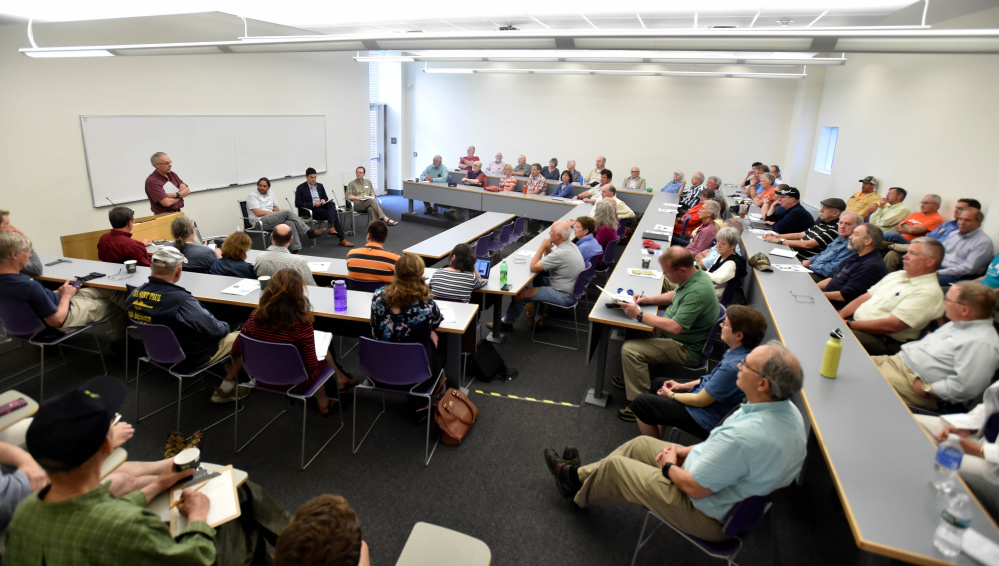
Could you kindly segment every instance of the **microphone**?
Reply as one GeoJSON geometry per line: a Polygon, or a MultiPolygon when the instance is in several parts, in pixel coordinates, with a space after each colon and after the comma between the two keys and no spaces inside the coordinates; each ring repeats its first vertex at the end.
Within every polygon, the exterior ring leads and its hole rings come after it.
{"type": "Polygon", "coordinates": [[[107,197],[105,197],[108,202],[112,204],[113,207],[117,208],[119,206],[113,202],[110,198],[106,196],[107,197]]]}

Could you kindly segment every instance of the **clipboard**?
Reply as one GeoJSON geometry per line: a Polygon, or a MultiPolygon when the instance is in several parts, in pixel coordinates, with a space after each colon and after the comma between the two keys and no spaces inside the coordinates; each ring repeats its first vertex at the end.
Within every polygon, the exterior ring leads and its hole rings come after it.
{"type": "MultiPolygon", "coordinates": [[[[241,515],[234,470],[232,464],[218,470],[219,475],[208,479],[205,486],[199,491],[210,498],[211,504],[206,522],[213,528],[237,518],[241,515]]],[[[188,527],[188,519],[181,514],[178,507],[173,507],[170,511],[170,527],[171,535],[176,537],[188,527]]],[[[170,504],[173,505],[180,497],[183,490],[183,486],[171,489],[170,496],[170,504]]]]}

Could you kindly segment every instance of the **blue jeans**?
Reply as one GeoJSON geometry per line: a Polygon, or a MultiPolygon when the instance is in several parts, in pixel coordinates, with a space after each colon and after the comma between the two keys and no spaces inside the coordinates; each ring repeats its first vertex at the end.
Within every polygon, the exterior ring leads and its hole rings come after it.
{"type": "Polygon", "coordinates": [[[888,242],[902,244],[909,244],[910,242],[902,236],[902,234],[897,231],[893,230],[888,232],[883,235],[883,241],[888,242]]]}
{"type": "Polygon", "coordinates": [[[549,286],[537,287],[537,292],[532,299],[524,301],[513,301],[509,306],[503,318],[503,322],[507,324],[513,324],[519,317],[522,313],[528,302],[542,302],[554,304],[560,306],[567,306],[571,305],[576,301],[570,295],[557,290],[549,286]]]}

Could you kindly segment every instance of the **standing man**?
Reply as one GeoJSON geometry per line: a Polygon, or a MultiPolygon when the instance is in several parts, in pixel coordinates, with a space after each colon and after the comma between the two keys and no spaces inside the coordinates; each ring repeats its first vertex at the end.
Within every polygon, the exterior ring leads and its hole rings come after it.
{"type": "Polygon", "coordinates": [[[147,239],[140,240],[133,239],[131,234],[134,224],[134,211],[127,207],[115,207],[111,209],[108,215],[112,230],[100,237],[97,245],[99,261],[114,263],[123,263],[127,260],[135,260],[140,266],[150,266],[150,258],[146,248],[152,242],[147,239]]]}
{"type": "Polygon", "coordinates": [[[467,155],[460,158],[459,166],[459,170],[464,171],[470,170],[472,165],[475,161],[479,161],[479,158],[475,154],[475,147],[470,145],[467,149],[467,155]]]}
{"type": "Polygon", "coordinates": [[[184,198],[192,192],[187,184],[182,181],[177,174],[172,172],[172,162],[168,155],[163,152],[156,152],[150,158],[155,171],[149,175],[145,182],[145,192],[150,202],[152,213],[157,214],[176,212],[184,206],[184,198]]]}
{"type": "Polygon", "coordinates": [[[862,183],[861,191],[853,194],[847,202],[847,210],[856,212],[860,216],[862,220],[867,218],[877,207],[880,201],[880,198],[875,191],[877,183],[875,176],[868,176],[858,181],[862,183]]]}
{"type": "MultiPolygon", "coordinates": [[[[346,191],[347,196],[347,200],[352,202],[355,210],[359,212],[367,211],[369,217],[369,221],[377,220],[381,220],[389,226],[394,226],[399,223],[391,219],[384,213],[377,199],[371,181],[365,178],[366,169],[362,166],[358,166],[355,171],[356,178],[348,184],[346,191]]],[[[470,151],[474,151],[474,147],[470,147],[470,151]]]]}
{"type": "Polygon", "coordinates": [[[893,229],[896,225],[907,217],[910,212],[909,208],[902,203],[907,195],[907,191],[900,187],[892,187],[878,204],[876,209],[871,213],[869,222],[879,227],[883,232],[887,232],[893,229]]]}
{"type": "Polygon", "coordinates": [[[529,176],[531,167],[527,164],[526,155],[519,155],[517,165],[513,169],[512,175],[517,176],[529,176]]]}
{"type": "Polygon", "coordinates": [[[845,261],[839,271],[831,277],[817,282],[818,287],[832,304],[838,310],[864,293],[889,273],[878,250],[881,240],[881,230],[869,222],[855,228],[849,240],[849,248],[857,254],[845,261]]]}
{"type": "Polygon", "coordinates": [[[485,166],[485,174],[493,176],[501,176],[504,172],[506,165],[503,161],[503,154],[499,152],[495,155],[495,161],[485,166]]]}
{"type": "Polygon", "coordinates": [[[246,201],[246,208],[251,221],[260,220],[264,230],[271,231],[279,224],[284,224],[293,230],[293,241],[290,248],[292,253],[299,253],[302,247],[302,241],[303,237],[315,238],[323,234],[325,229],[310,229],[298,215],[288,210],[283,210],[278,207],[274,195],[270,193],[271,185],[269,179],[262,177],[257,181],[257,190],[249,194],[246,201]]]}
{"type": "Polygon", "coordinates": [[[646,191],[646,180],[640,176],[640,170],[637,166],[633,166],[630,172],[630,176],[624,182],[622,188],[630,190],[641,191],[646,191]]]}
{"type": "Polygon", "coordinates": [[[604,156],[599,156],[596,160],[596,166],[583,178],[583,184],[595,187],[599,184],[607,184],[599,179],[605,169],[606,159],[604,156]]]}
{"type": "Polygon", "coordinates": [[[335,233],[339,240],[339,246],[350,247],[354,245],[345,239],[345,233],[340,221],[336,202],[329,200],[323,184],[317,182],[317,171],[310,166],[306,171],[306,182],[297,186],[295,196],[295,204],[297,208],[311,210],[313,221],[325,221],[334,227],[335,233]]]}
{"type": "MultiPolygon", "coordinates": [[[[30,277],[36,277],[42,275],[43,269],[40,256],[31,248],[31,256],[26,266],[19,272],[30,277]]],[[[0,233],[7,232],[13,232],[23,236],[24,234],[21,230],[12,224],[10,218],[10,212],[6,210],[0,210],[0,233]]]]}
{"type": "MultiPolygon", "coordinates": [[[[441,183],[447,183],[449,176],[447,169],[442,163],[442,157],[439,155],[435,155],[432,164],[427,166],[420,175],[419,179],[424,182],[441,183]]],[[[438,214],[437,205],[431,202],[424,201],[425,213],[434,216],[438,214]]]]}

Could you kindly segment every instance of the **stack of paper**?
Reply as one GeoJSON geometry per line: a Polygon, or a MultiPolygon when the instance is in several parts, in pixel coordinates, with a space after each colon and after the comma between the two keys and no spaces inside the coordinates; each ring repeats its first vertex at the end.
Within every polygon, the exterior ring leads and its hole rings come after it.
{"type": "Polygon", "coordinates": [[[252,279],[244,279],[222,290],[221,293],[226,294],[230,294],[242,296],[248,295],[255,290],[259,289],[259,284],[258,280],[252,279]]]}

